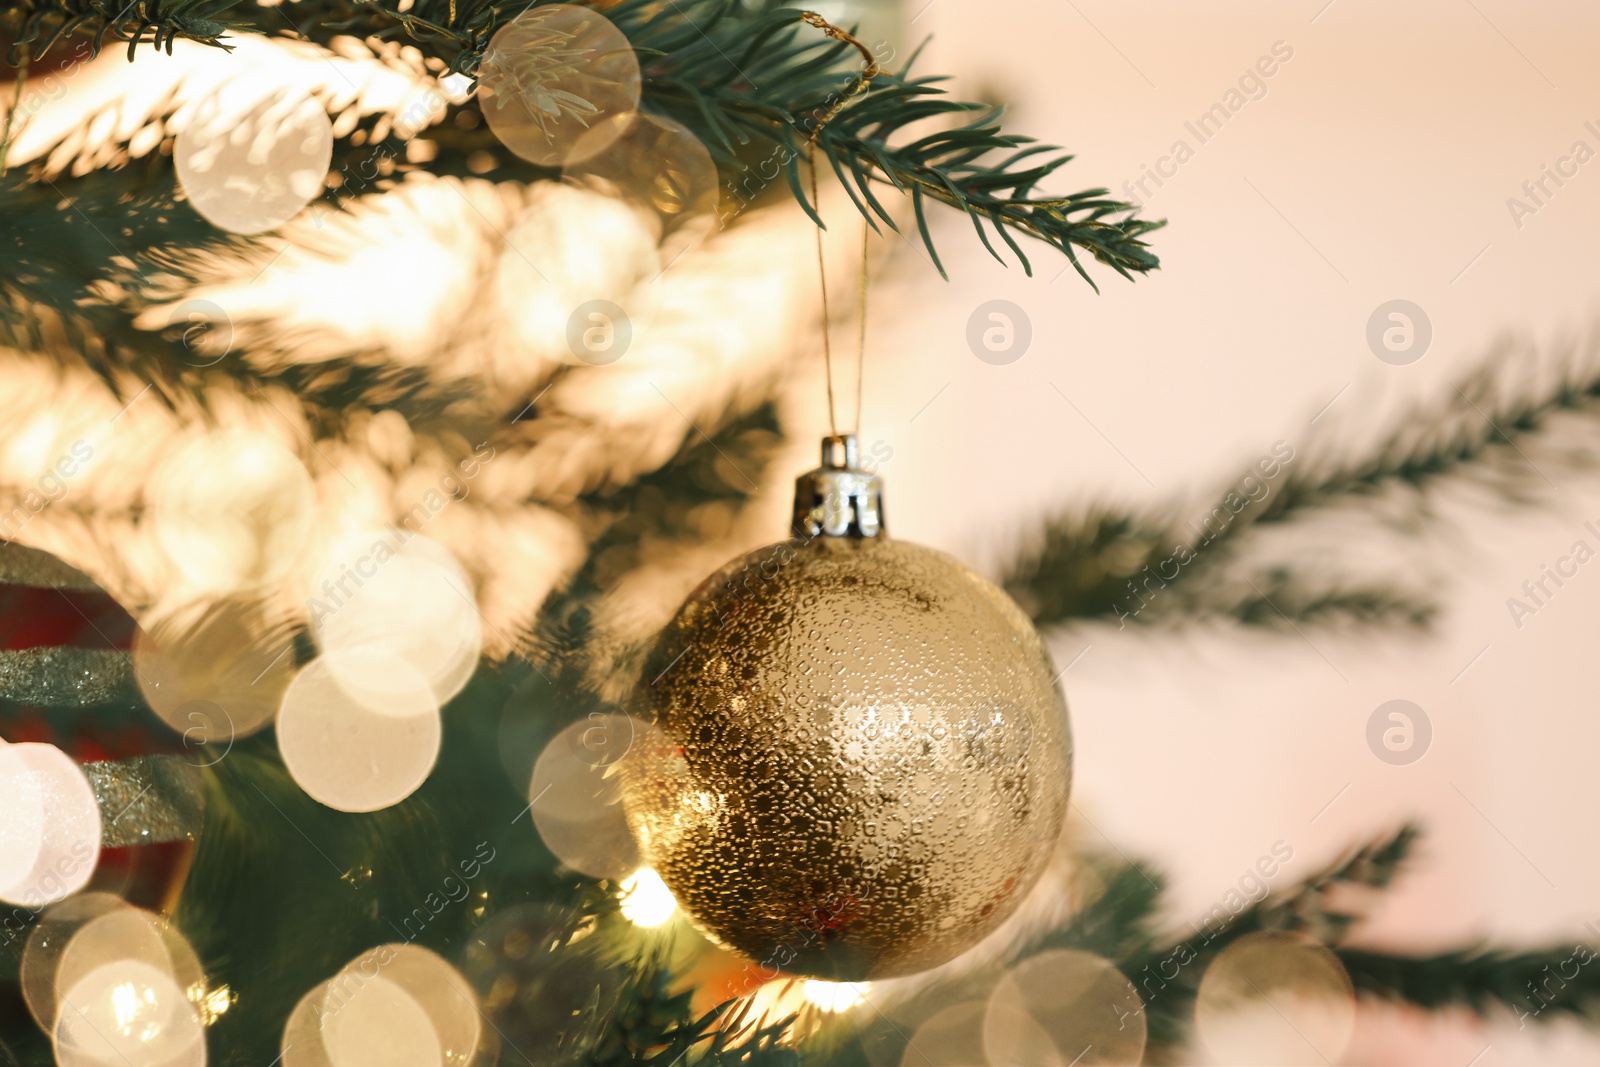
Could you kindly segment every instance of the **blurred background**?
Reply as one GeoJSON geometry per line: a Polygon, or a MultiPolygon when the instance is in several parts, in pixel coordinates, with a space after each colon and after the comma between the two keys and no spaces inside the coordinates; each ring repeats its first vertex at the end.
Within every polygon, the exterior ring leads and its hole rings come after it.
{"type": "MultiPolygon", "coordinates": [[[[1052,191],[1101,186],[1168,224],[1147,238],[1162,267],[1131,282],[1092,262],[1093,291],[1060,255],[1030,243],[1031,272],[989,256],[959,212],[929,209],[944,279],[905,211],[872,248],[860,447],[885,480],[893,536],[944,550],[1009,589],[1042,626],[1067,694],[1074,740],[1071,845],[1166,874],[1159,923],[1185,937],[1266,856],[1289,854],[1276,890],[1413,820],[1427,831],[1408,866],[1383,892],[1357,888],[1355,949],[1424,955],[1471,946],[1594,946],[1600,937],[1600,872],[1586,826],[1600,811],[1588,769],[1600,732],[1584,671],[1600,593],[1600,438],[1596,431],[1600,74],[1588,53],[1600,27],[1594,5],[1473,0],[1250,2],[855,0],[823,7],[894,70],[912,53],[958,97],[1006,106],[1006,127],[1074,152],[1052,191]],[[1149,545],[1197,531],[1231,491],[1262,505],[1174,591],[1135,592],[1149,545]]],[[[644,644],[707,572],[784,531],[793,476],[811,467],[828,424],[811,224],[777,184],[750,197],[692,134],[665,125],[623,155],[680,175],[699,228],[617,206],[639,195],[625,169],[528,182],[490,152],[459,79],[403,49],[251,40],[230,56],[180,40],[166,63],[112,49],[0,86],[27,119],[4,156],[14,176],[7,245],[15,277],[85,289],[58,306],[127,311],[127,336],[63,320],[0,351],[0,475],[9,502],[42,491],[53,503],[0,515],[6,538],[57,555],[104,587],[159,644],[188,642],[185,680],[230,642],[253,651],[221,673],[278,685],[228,706],[243,747],[210,772],[211,812],[183,905],[165,902],[207,969],[241,986],[253,958],[227,922],[255,918],[259,950],[327,865],[291,871],[245,848],[242,827],[392,861],[426,883],[429,859],[472,854],[449,834],[486,817],[448,786],[492,775],[496,892],[592,907],[581,871],[611,888],[639,863],[626,839],[539,821],[538,756],[568,722],[623,701],[644,644]],[[414,690],[435,731],[425,762],[338,804],[350,766],[292,767],[282,694],[341,638],[321,625],[316,600],[382,527],[424,507],[419,533],[443,552],[356,627],[395,628],[408,656],[447,626],[459,639],[414,690]],[[326,191],[265,225],[202,222],[202,179],[130,178],[175,151],[241,63],[250,78],[308,85],[333,122],[326,191]],[[625,309],[636,330],[619,359],[585,359],[567,332],[582,301],[625,309]],[[183,349],[185,365],[151,394],[138,336],[183,349]],[[371,173],[354,153],[397,129],[414,145],[371,173]],[[89,443],[59,492],[39,475],[89,443]],[[138,186],[128,201],[92,184],[105,172],[138,186]],[[495,670],[528,661],[550,689],[495,670]],[[325,816],[394,807],[339,829],[325,816]]],[[[1600,1033],[1573,1020],[1402,1006],[1363,996],[1342,1063],[1468,1067],[1595,1063],[1600,1033]]],[[[853,383],[857,215],[836,185],[821,190],[840,382],[853,383]]],[[[1058,863],[1011,927],[939,976],[961,980],[1091,896],[1058,863]]],[[[330,944],[291,946],[319,981],[383,937],[372,913],[318,912],[330,944]]],[[[307,983],[286,963],[251,1024],[276,1038],[307,983]]],[[[470,973],[475,931],[488,903],[420,939],[470,973]]],[[[387,892],[377,860],[333,865],[358,892],[387,892]]],[[[190,706],[143,692],[190,749],[190,706]]],[[[698,1010],[728,973],[700,960],[698,1010]]],[[[258,1010],[247,989],[217,1034],[258,1010]]],[[[884,987],[885,1007],[925,986],[884,987]]]]}
{"type": "MultiPolygon", "coordinates": [[[[893,442],[889,476],[895,531],[974,560],[997,560],[1031,524],[1067,500],[1205,499],[1281,439],[1306,454],[1355,452],[1419,402],[1448,396],[1492,357],[1512,382],[1537,383],[1573,353],[1593,355],[1600,186],[1582,167],[1536,205],[1525,189],[1583,143],[1600,149],[1596,72],[1582,54],[1597,15],[1582,4],[1428,3],[976,3],[939,0],[908,8],[912,30],[932,34],[928,64],[1009,105],[1018,128],[1071,148],[1080,180],[1102,182],[1170,222],[1155,238],[1163,269],[1133,285],[1106,281],[1097,297],[1047,263],[1028,279],[960,240],[961,220],[943,219],[950,285],[904,248],[874,324],[864,437],[893,442]],[[1031,321],[1033,342],[1019,360],[999,367],[974,358],[963,337],[972,309],[994,298],[1013,301],[1031,321]],[[1423,309],[1433,332],[1424,356],[1402,366],[1381,361],[1367,342],[1368,321],[1381,305],[1402,298],[1423,309]],[[1274,48],[1294,53],[1202,144],[1195,124],[1274,48]],[[981,501],[949,506],[944,486],[983,484],[981,501]],[[1178,166],[1177,141],[1194,152],[1178,166]]],[[[1170,633],[1097,627],[1052,638],[1058,664],[1079,659],[1066,677],[1078,748],[1075,799],[1099,832],[1172,871],[1175,915],[1204,911],[1273,840],[1288,840],[1309,866],[1373,827],[1413,814],[1429,827],[1423,861],[1386,896],[1366,937],[1427,948],[1474,938],[1576,940],[1596,917],[1599,872],[1581,828],[1596,810],[1587,764],[1599,730],[1585,670],[1600,594],[1579,577],[1519,626],[1506,602],[1568,550],[1600,512],[1594,477],[1550,468],[1524,504],[1469,490],[1441,493],[1436,520],[1399,538],[1379,523],[1338,531],[1307,551],[1349,554],[1399,583],[1432,587],[1444,608],[1428,634],[1321,631],[1262,637],[1206,628],[1170,633]],[[1420,705],[1434,727],[1427,757],[1407,766],[1386,765],[1367,748],[1367,719],[1393,698],[1420,705]]],[[[1363,1008],[1363,1063],[1582,1064],[1597,1054],[1593,1036],[1446,1019],[1425,1021],[1363,1008]]]]}

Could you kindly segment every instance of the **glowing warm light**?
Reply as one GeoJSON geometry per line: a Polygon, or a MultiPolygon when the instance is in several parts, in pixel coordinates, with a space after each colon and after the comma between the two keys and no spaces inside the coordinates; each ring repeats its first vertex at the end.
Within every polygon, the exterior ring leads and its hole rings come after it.
{"type": "Polygon", "coordinates": [[[635,736],[635,723],[629,716],[597,713],[566,728],[546,745],[535,764],[528,793],[533,821],[546,847],[569,867],[595,878],[621,878],[638,868],[640,858],[623,812],[619,763],[630,750],[635,736]]]}
{"type": "Polygon", "coordinates": [[[423,783],[434,766],[441,742],[441,725],[437,702],[428,681],[405,661],[389,653],[370,648],[330,652],[306,666],[287,687],[277,720],[277,741],[286,766],[296,783],[318,802],[337,810],[355,812],[378,810],[399,803],[423,783]]]}
{"type": "Polygon", "coordinates": [[[677,903],[671,891],[652,868],[641,867],[621,883],[624,893],[621,903],[621,911],[624,917],[637,926],[648,928],[658,927],[668,921],[676,911],[677,903]]]}
{"type": "Polygon", "coordinates": [[[281,1043],[285,1067],[468,1067],[479,1051],[482,1018],[476,994],[458,971],[435,953],[412,944],[392,943],[366,951],[301,999],[287,1021],[281,1043]]]}
{"type": "Polygon", "coordinates": [[[81,889],[93,874],[98,859],[101,839],[100,811],[91,786],[78,764],[55,746],[43,743],[23,743],[0,748],[0,802],[4,802],[5,829],[0,831],[0,870],[6,877],[0,885],[0,900],[34,909],[60,900],[81,889]]]}
{"type": "MultiPolygon", "coordinates": [[[[476,668],[482,641],[482,625],[472,585],[464,569],[444,546],[396,526],[393,531],[376,531],[346,541],[323,568],[309,603],[317,642],[326,652],[377,650],[407,662],[427,680],[441,705],[462,689],[476,668]]],[[[360,689],[385,688],[384,667],[369,659],[341,658],[330,663],[342,682],[360,689]]]]}
{"type": "MultiPolygon", "coordinates": [[[[174,150],[175,169],[192,206],[212,224],[235,233],[253,234],[275,229],[296,215],[321,191],[331,158],[333,138],[331,121],[322,105],[312,96],[289,99],[277,95],[241,107],[239,86],[230,83],[198,104],[188,124],[178,133],[174,150]]],[[[239,78],[246,87],[257,84],[253,78],[239,78]]]]}
{"type": "Polygon", "coordinates": [[[685,126],[665,116],[642,114],[610,118],[590,129],[579,142],[595,138],[613,141],[609,148],[570,172],[568,176],[594,180],[599,187],[650,209],[658,218],[661,235],[661,259],[668,264],[699,243],[714,230],[719,203],[719,175],[707,149],[685,126]],[[606,126],[621,126],[620,138],[606,126]]]}
{"type": "Polygon", "coordinates": [[[283,1067],[332,1067],[320,1036],[319,1018],[328,986],[324,981],[306,992],[297,1003],[286,1022],[280,1041],[280,1062],[283,1067]]]}
{"type": "MultiPolygon", "coordinates": [[[[140,989],[131,982],[125,982],[114,987],[111,992],[111,1005],[115,1028],[121,1033],[128,1034],[138,1022],[141,1014],[148,1014],[148,1007],[154,1005],[155,999],[154,990],[148,987],[140,989]]],[[[145,1039],[159,1032],[159,1025],[147,1020],[143,1023],[145,1039]]]]}
{"type": "Polygon", "coordinates": [[[207,989],[203,982],[188,987],[187,996],[195,1005],[204,1025],[210,1026],[228,1011],[238,997],[226,983],[214,989],[207,989]]]}
{"type": "Polygon", "coordinates": [[[986,1006],[983,1000],[968,1000],[942,1009],[921,1024],[909,1039],[900,1059],[899,1067],[966,1067],[973,1064],[987,1064],[983,1036],[986,1006]]]}
{"type": "Polygon", "coordinates": [[[441,1067],[443,1060],[440,1039],[427,1013],[407,991],[380,975],[364,981],[333,1010],[329,1010],[338,978],[330,986],[330,996],[322,1014],[321,1035],[324,1048],[333,1067],[441,1067]]]}
{"type": "Polygon", "coordinates": [[[473,88],[473,82],[470,76],[457,72],[445,75],[439,79],[439,89],[452,104],[463,104],[470,96],[473,88]]]}
{"type": "Polygon", "coordinates": [[[1352,983],[1341,961],[1326,947],[1304,935],[1280,931],[1248,933],[1233,942],[1210,963],[1201,980],[1195,1003],[1195,1027],[1198,1038],[1221,1062],[1245,1064],[1319,1064],[1339,1061],[1353,1034],[1357,1006],[1352,983]]]}
{"type": "Polygon", "coordinates": [[[870,983],[833,982],[820,980],[807,980],[802,987],[805,1000],[826,1012],[843,1012],[853,1007],[864,999],[870,989],[870,983]]]}
{"type": "Polygon", "coordinates": [[[259,602],[239,599],[200,602],[159,618],[145,618],[135,633],[132,651],[135,678],[151,709],[182,737],[186,748],[200,756],[199,746],[210,746],[201,759],[208,763],[223,758],[234,740],[260,730],[271,722],[294,670],[291,629],[259,602]]]}
{"type": "Polygon", "coordinates": [[[94,969],[73,985],[63,997],[54,1032],[57,1062],[65,1067],[99,1067],[114,1063],[137,1067],[202,1067],[206,1057],[204,1035],[197,1013],[171,975],[140,960],[118,960],[94,969]]]}
{"type": "Polygon", "coordinates": [[[131,907],[121,898],[105,892],[87,892],[72,897],[48,908],[39,916],[23,949],[18,978],[26,1005],[40,1029],[47,1033],[54,1030],[59,996],[60,966],[65,952],[78,932],[91,922],[109,913],[131,907]]]}
{"type": "Polygon", "coordinates": [[[660,287],[645,284],[662,270],[656,223],[643,208],[597,192],[551,183],[529,191],[528,206],[509,234],[506,251],[502,253],[496,281],[496,300],[515,338],[538,358],[571,364],[606,363],[622,357],[643,334],[660,302],[660,287]],[[594,327],[606,335],[604,343],[572,345],[594,327]],[[534,263],[562,263],[560,272],[539,272],[534,263]],[[611,307],[600,320],[591,317],[603,304],[611,307]],[[625,331],[618,311],[627,321],[625,331]]]}
{"type": "Polygon", "coordinates": [[[283,576],[298,558],[311,525],[316,496],[309,473],[295,455],[266,435],[243,429],[228,429],[195,437],[162,462],[152,475],[149,489],[150,513],[156,539],[174,569],[192,589],[220,593],[267,584],[283,576]]]}
{"type": "Polygon", "coordinates": [[[983,1060],[993,1067],[1033,1067],[1047,1063],[1067,1063],[1087,1049],[1093,1049],[1092,1062],[1108,1064],[1142,1064],[1147,1037],[1146,1012],[1134,986],[1112,962],[1096,954],[1079,950],[1049,950],[1022,961],[997,983],[988,1000],[982,1024],[983,1060]]]}
{"type": "MultiPolygon", "coordinates": [[[[53,971],[42,976],[52,983],[53,990],[74,990],[108,968],[143,968],[166,976],[179,991],[204,985],[204,972],[191,946],[162,916],[122,903],[116,907],[96,903],[92,908],[68,910],[66,921],[54,920],[54,911],[47,913],[47,925],[71,926],[73,916],[90,915],[68,938],[54,963],[53,971]]],[[[113,984],[109,992],[109,1010],[116,1019],[146,1020],[171,1014],[167,1006],[157,1012],[147,1004],[149,997],[165,991],[135,980],[132,976],[113,984]]],[[[52,1029],[66,1006],[41,1002],[41,1011],[52,1029]]],[[[193,998],[185,993],[185,1010],[194,1012],[193,998]]],[[[47,950],[36,963],[48,966],[51,958],[47,950]]]]}
{"type": "Polygon", "coordinates": [[[36,781],[29,773],[23,760],[12,746],[0,744],[0,811],[5,815],[0,821],[0,890],[24,882],[34,869],[43,845],[44,818],[43,801],[36,781]]]}
{"type": "Polygon", "coordinates": [[[637,56],[626,36],[606,17],[584,6],[548,3],[526,10],[501,26],[493,36],[479,66],[479,105],[487,124],[504,145],[519,156],[541,166],[565,166],[607,148],[607,143],[579,145],[583,134],[608,116],[634,112],[640,100],[641,74],[637,56]],[[573,59],[557,67],[539,61],[537,57],[554,48],[573,59]]]}

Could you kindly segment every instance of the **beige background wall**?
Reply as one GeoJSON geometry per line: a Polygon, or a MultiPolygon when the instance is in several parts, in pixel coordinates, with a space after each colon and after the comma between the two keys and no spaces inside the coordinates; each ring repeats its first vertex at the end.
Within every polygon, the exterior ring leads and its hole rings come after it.
{"type": "MultiPolygon", "coordinates": [[[[1592,5],[1474,0],[1188,4],[1083,0],[932,0],[912,29],[935,34],[928,68],[956,71],[962,90],[995,92],[1013,103],[1014,125],[1077,152],[1056,188],[1122,184],[1192,134],[1186,128],[1280,40],[1294,51],[1252,99],[1150,199],[1149,212],[1171,221],[1155,238],[1164,270],[1132,285],[1101,271],[1098,297],[1042,253],[1036,278],[991,263],[959,218],[938,224],[953,279],[947,286],[908,249],[878,292],[864,436],[893,445],[887,466],[895,532],[992,566],[1013,532],[1053,505],[1103,498],[1133,502],[1210,494],[1279,438],[1312,455],[1390,425],[1409,400],[1445,395],[1507,335],[1550,357],[1596,325],[1600,159],[1588,163],[1519,228],[1505,202],[1582,140],[1600,152],[1600,66],[1592,62],[1600,15],[1592,5]],[[997,296],[1023,306],[1035,330],[1031,350],[1008,367],[980,363],[963,341],[970,310],[997,296]],[[1363,339],[1369,313],[1393,297],[1422,305],[1435,329],[1428,355],[1409,367],[1380,363],[1363,339]],[[950,486],[984,486],[977,498],[951,507],[950,486]]],[[[1421,948],[1486,938],[1519,942],[1576,939],[1600,914],[1593,635],[1600,618],[1600,568],[1586,568],[1518,631],[1504,601],[1570,546],[1600,514],[1600,480],[1557,470],[1520,511],[1466,489],[1442,494],[1438,532],[1418,543],[1361,525],[1337,546],[1348,557],[1442,589],[1446,611],[1432,636],[1318,630],[1269,636],[1212,628],[1177,634],[1095,627],[1059,634],[1052,644],[1062,665],[1093,644],[1067,677],[1078,744],[1076,802],[1124,850],[1155,859],[1173,875],[1173,921],[1204,910],[1276,839],[1293,844],[1292,876],[1408,815],[1430,826],[1420,864],[1380,906],[1369,938],[1421,948]],[[1365,722],[1379,703],[1402,696],[1424,707],[1436,731],[1428,756],[1407,768],[1382,764],[1365,745],[1365,722]]],[[[1351,1062],[1490,1066],[1594,1063],[1600,1039],[1575,1030],[1366,1012],[1351,1062]]]]}

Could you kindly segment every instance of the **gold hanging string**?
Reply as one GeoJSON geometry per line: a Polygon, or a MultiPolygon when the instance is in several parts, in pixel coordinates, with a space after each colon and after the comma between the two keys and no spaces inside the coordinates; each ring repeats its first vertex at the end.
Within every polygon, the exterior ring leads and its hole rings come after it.
{"type": "Polygon", "coordinates": [[[835,97],[821,116],[816,119],[809,139],[814,145],[821,131],[849,101],[869,87],[871,82],[880,72],[875,56],[869,48],[848,32],[832,24],[816,12],[802,11],[799,17],[806,23],[822,30],[826,36],[850,45],[857,49],[864,59],[865,65],[845,91],[835,97]]]}
{"type": "Polygon", "coordinates": [[[854,434],[859,438],[861,426],[867,321],[868,255],[870,228],[868,221],[862,218],[862,243],[859,269],[857,310],[858,324],[858,348],[854,434]]]}
{"type": "MultiPolygon", "coordinates": [[[[880,70],[870,49],[848,32],[832,24],[815,12],[805,11],[800,16],[803,21],[822,30],[827,36],[855,47],[863,56],[866,64],[844,91],[831,100],[813,125],[807,141],[811,199],[819,219],[821,211],[817,162],[817,141],[823,129],[849,101],[867,89],[880,70]]],[[[831,323],[822,226],[816,227],[816,244],[821,295],[821,313],[830,436],[838,437],[831,351],[830,327],[831,323]]],[[[857,372],[855,432],[860,430],[864,369],[867,268],[867,224],[863,219],[862,255],[858,289],[858,317],[860,325],[857,372]]]]}
{"type": "MultiPolygon", "coordinates": [[[[824,353],[826,389],[830,435],[835,438],[839,437],[835,410],[830,335],[830,313],[822,226],[814,226],[821,299],[821,322],[824,353]]],[[[814,137],[808,145],[808,164],[810,172],[811,197],[820,217],[816,155],[816,143],[814,137]]]]}

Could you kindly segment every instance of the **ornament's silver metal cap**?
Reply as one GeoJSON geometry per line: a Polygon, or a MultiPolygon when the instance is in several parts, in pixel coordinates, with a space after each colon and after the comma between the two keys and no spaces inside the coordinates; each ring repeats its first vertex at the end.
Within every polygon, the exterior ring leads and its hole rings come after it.
{"type": "Polygon", "coordinates": [[[797,535],[814,537],[818,536],[872,538],[885,535],[881,479],[875,473],[858,468],[858,445],[854,434],[823,437],[821,449],[822,466],[797,478],[793,514],[793,526],[797,535]]]}

